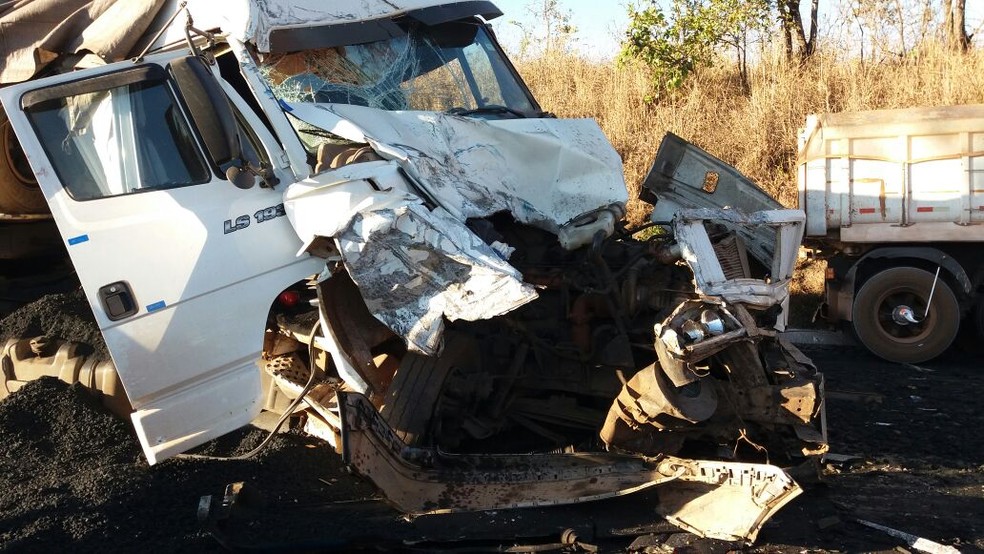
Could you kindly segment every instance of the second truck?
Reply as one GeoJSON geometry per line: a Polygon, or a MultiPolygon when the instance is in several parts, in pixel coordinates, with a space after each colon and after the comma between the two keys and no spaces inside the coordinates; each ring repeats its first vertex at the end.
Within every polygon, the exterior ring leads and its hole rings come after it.
{"type": "Polygon", "coordinates": [[[951,346],[962,327],[968,335],[984,336],[984,255],[980,249],[984,241],[984,104],[831,114],[809,117],[799,141],[799,204],[806,214],[806,244],[818,249],[828,259],[825,300],[821,315],[833,322],[849,322],[861,343],[877,356],[900,363],[917,363],[936,358],[951,346]]]}

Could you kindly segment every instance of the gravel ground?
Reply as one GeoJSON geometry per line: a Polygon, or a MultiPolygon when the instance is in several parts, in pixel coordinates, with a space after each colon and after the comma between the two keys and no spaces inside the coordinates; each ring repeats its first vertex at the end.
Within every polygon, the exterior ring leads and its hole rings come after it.
{"type": "MultiPolygon", "coordinates": [[[[343,500],[372,496],[373,488],[348,476],[333,451],[321,443],[296,434],[280,434],[252,460],[234,461],[173,459],[148,467],[128,424],[111,416],[79,386],[70,386],[50,378],[32,382],[0,404],[0,490],[5,491],[0,506],[0,548],[15,551],[128,551],[147,550],[165,552],[217,548],[217,543],[199,528],[195,511],[200,495],[221,493],[226,484],[237,481],[262,482],[262,488],[277,493],[269,497],[270,502],[292,504],[301,502],[343,500]]],[[[228,456],[248,452],[266,435],[266,431],[248,428],[206,446],[201,452],[228,456]]]]}
{"type": "Polygon", "coordinates": [[[958,548],[962,552],[984,552],[984,426],[984,415],[979,400],[984,391],[984,357],[954,350],[934,362],[920,365],[894,364],[876,358],[860,348],[827,348],[806,350],[827,377],[829,437],[832,453],[855,457],[845,462],[828,462],[824,470],[823,483],[801,497],[780,514],[760,538],[771,543],[851,552],[910,548],[900,541],[853,523],[854,518],[871,521],[958,548]],[[783,525],[803,527],[801,536],[787,532],[783,525]]]}
{"type": "MultiPolygon", "coordinates": [[[[565,509],[512,511],[470,516],[430,516],[409,522],[377,500],[370,484],[348,474],[328,446],[294,432],[280,434],[254,459],[238,461],[175,459],[148,467],[127,423],[113,418],[81,388],[46,379],[33,382],[0,404],[0,551],[142,551],[167,552],[221,550],[220,543],[196,522],[196,509],[201,495],[220,494],[229,482],[244,481],[258,495],[246,496],[245,507],[215,532],[229,546],[291,545],[290,551],[350,551],[360,546],[385,550],[434,551],[434,544],[413,541],[459,537],[489,540],[477,546],[514,545],[507,537],[537,529],[575,528],[586,541],[597,539],[607,551],[625,551],[630,539],[602,541],[603,531],[613,526],[654,525],[647,552],[805,552],[914,551],[906,542],[859,525],[856,518],[873,521],[970,552],[984,551],[984,414],[978,407],[984,384],[983,360],[957,353],[922,367],[885,363],[857,349],[827,348],[808,351],[827,378],[830,443],[834,453],[853,457],[826,463],[821,483],[803,483],[808,489],[765,526],[755,547],[702,540],[680,533],[668,534],[646,510],[646,494],[565,509]]],[[[78,305],[80,295],[47,299],[3,319],[3,335],[61,329],[88,332],[84,315],[57,305],[78,305]]],[[[247,428],[206,445],[198,453],[226,456],[248,452],[266,435],[263,430],[247,428]]],[[[458,545],[458,551],[473,551],[474,545],[458,545]]]]}
{"type": "Polygon", "coordinates": [[[109,359],[109,354],[101,333],[94,321],[92,313],[84,293],[80,287],[69,292],[52,294],[45,296],[6,315],[0,322],[0,349],[10,338],[31,338],[42,335],[78,342],[89,347],[90,351],[83,354],[93,353],[98,359],[109,359]]]}

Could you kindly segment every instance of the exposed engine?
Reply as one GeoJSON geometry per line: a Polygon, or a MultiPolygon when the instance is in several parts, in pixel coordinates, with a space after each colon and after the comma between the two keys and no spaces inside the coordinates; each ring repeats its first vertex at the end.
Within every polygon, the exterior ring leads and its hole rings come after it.
{"type": "MultiPolygon", "coordinates": [[[[461,453],[511,453],[618,449],[650,455],[669,454],[760,462],[819,452],[825,444],[818,425],[820,381],[813,366],[790,346],[780,344],[773,329],[780,306],[756,309],[697,294],[691,269],[681,261],[681,251],[672,234],[651,229],[647,238],[638,238],[624,229],[596,233],[591,244],[570,251],[562,247],[556,235],[501,215],[468,221],[469,228],[486,242],[506,244],[515,249],[508,260],[538,292],[538,299],[491,320],[449,322],[440,356],[432,357],[407,351],[402,340],[373,318],[342,270],[320,285],[328,316],[345,322],[338,326],[356,359],[382,415],[406,444],[461,453]]],[[[721,224],[705,223],[719,262],[731,278],[767,279],[769,269],[745,253],[740,236],[721,224]]]]}
{"type": "MultiPolygon", "coordinates": [[[[434,404],[434,418],[427,429],[397,429],[451,451],[538,451],[598,445],[598,434],[612,400],[630,376],[656,359],[652,342],[653,324],[681,301],[693,296],[687,268],[656,262],[656,251],[664,240],[636,241],[622,232],[606,239],[601,234],[593,244],[571,252],[562,248],[554,234],[511,221],[507,215],[469,223],[488,243],[497,241],[515,248],[509,262],[522,272],[524,282],[537,286],[538,299],[498,318],[474,322],[456,322],[448,326],[442,362],[434,361],[432,371],[446,372],[444,388],[427,391],[432,397],[410,399],[417,407],[434,404]]],[[[411,354],[397,373],[395,384],[388,393],[383,415],[400,411],[401,397],[424,372],[409,369],[422,357],[411,354]]]]}
{"type": "MultiPolygon", "coordinates": [[[[305,430],[331,442],[355,471],[370,478],[396,506],[410,513],[511,508],[587,502],[660,485],[659,513],[678,526],[711,538],[753,540],[763,521],[802,490],[780,466],[826,451],[821,377],[806,357],[779,339],[783,310],[802,232],[802,213],[763,201],[745,202],[747,211],[726,206],[737,188],[691,187],[663,193],[658,208],[673,220],[627,231],[614,150],[591,149],[597,129],[570,129],[571,142],[540,131],[549,123],[478,126],[447,114],[432,119],[412,114],[375,114],[364,122],[398,126],[400,142],[395,158],[343,165],[332,171],[330,181],[311,180],[292,185],[285,195],[285,210],[309,253],[328,262],[325,271],[311,282],[313,309],[277,316],[268,336],[268,373],[290,402],[286,414],[307,403],[305,430]],[[537,190],[515,171],[531,167],[529,152],[550,144],[575,157],[583,170],[543,177],[548,186],[537,190]],[[509,130],[509,139],[476,144],[477,137],[509,130]],[[288,334],[300,343],[292,354],[288,334]]],[[[685,183],[726,174],[722,164],[684,147],[684,159],[657,159],[653,171],[665,176],[685,171],[685,183]]],[[[333,105],[304,116],[327,130],[343,108],[333,105]]],[[[285,403],[271,395],[267,407],[285,403]]]]}

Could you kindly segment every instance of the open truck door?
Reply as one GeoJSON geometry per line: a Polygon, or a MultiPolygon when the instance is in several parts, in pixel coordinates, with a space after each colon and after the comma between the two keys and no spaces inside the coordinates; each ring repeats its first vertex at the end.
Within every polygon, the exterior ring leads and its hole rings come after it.
{"type": "MultiPolygon", "coordinates": [[[[250,422],[261,410],[260,372],[257,363],[270,304],[279,292],[323,267],[324,262],[295,256],[301,244],[285,216],[280,192],[269,187],[238,188],[230,183],[211,149],[215,130],[194,125],[194,103],[208,94],[189,101],[176,80],[182,74],[177,62],[135,64],[124,62],[7,87],[0,92],[3,106],[43,191],[134,410],[131,418],[150,464],[186,450],[250,422]]],[[[264,146],[244,136],[250,148],[263,153],[264,146]]],[[[253,130],[269,138],[264,128],[253,130]]]]}

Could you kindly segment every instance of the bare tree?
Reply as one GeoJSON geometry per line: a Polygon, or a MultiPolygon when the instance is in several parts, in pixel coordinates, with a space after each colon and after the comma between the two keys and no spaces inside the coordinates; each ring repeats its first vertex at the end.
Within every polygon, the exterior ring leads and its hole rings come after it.
{"type": "Polygon", "coordinates": [[[801,59],[806,59],[812,56],[816,49],[816,42],[818,30],[818,10],[819,0],[810,0],[809,23],[809,31],[807,35],[801,10],[802,0],[777,0],[777,5],[782,25],[787,57],[791,59],[793,55],[793,45],[794,39],[801,59]]]}
{"type": "Polygon", "coordinates": [[[943,31],[945,40],[952,49],[960,51],[968,51],[970,44],[970,37],[966,30],[966,0],[945,0],[945,8],[944,27],[943,31]]]}

